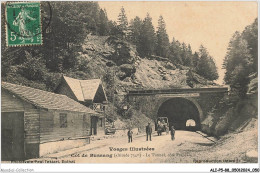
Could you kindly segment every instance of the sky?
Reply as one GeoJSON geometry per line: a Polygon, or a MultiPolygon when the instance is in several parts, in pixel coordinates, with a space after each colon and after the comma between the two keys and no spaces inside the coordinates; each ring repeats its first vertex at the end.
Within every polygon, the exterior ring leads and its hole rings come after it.
{"type": "Polygon", "coordinates": [[[237,31],[242,32],[246,26],[254,22],[255,18],[257,18],[258,12],[257,2],[228,1],[210,2],[203,1],[199,2],[192,2],[154,1],[100,1],[99,4],[101,8],[105,8],[109,19],[117,22],[118,15],[122,6],[124,7],[127,17],[129,21],[137,16],[144,19],[148,11],[153,20],[153,23],[156,29],[159,16],[162,15],[165,21],[167,32],[171,41],[173,37],[181,42],[184,42],[191,45],[193,52],[198,50],[201,44],[208,49],[209,54],[214,58],[217,66],[220,78],[216,82],[223,85],[223,79],[225,70],[222,69],[223,60],[225,56],[230,39],[236,30],[237,31]]]}

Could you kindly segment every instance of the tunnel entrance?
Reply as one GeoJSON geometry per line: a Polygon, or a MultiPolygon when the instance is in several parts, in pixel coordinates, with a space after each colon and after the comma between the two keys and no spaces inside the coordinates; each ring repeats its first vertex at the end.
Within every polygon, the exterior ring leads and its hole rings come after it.
{"type": "Polygon", "coordinates": [[[172,98],[162,103],[162,104],[159,108],[157,115],[159,117],[167,117],[169,122],[169,127],[174,126],[176,130],[199,130],[200,128],[200,114],[198,109],[196,105],[191,101],[187,99],[183,98],[172,98]],[[192,121],[193,119],[195,122],[195,126],[194,123],[188,123],[192,121]],[[188,127],[190,125],[193,127],[188,127]]]}

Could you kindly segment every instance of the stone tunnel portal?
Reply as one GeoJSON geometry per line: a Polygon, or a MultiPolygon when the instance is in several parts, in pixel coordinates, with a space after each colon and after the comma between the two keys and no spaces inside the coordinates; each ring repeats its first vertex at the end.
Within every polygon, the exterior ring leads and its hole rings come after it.
{"type": "Polygon", "coordinates": [[[177,130],[199,130],[200,128],[200,112],[198,106],[194,104],[194,102],[188,99],[184,98],[171,98],[162,103],[158,110],[157,116],[160,117],[168,117],[169,124],[170,128],[173,124],[175,128],[177,130]],[[195,121],[195,127],[187,127],[186,125],[187,120],[191,120],[191,119],[195,121]]]}

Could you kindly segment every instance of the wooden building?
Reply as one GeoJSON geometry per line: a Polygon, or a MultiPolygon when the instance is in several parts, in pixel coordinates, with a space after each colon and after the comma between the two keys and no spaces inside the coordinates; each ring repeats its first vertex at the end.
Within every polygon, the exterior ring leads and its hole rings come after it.
{"type": "MultiPolygon", "coordinates": [[[[61,81],[55,90],[55,93],[61,94],[65,95],[94,110],[95,111],[100,113],[104,115],[105,107],[105,103],[107,103],[107,98],[104,89],[102,85],[102,81],[99,79],[84,80],[80,80],[64,76],[63,75],[61,81]]],[[[105,118],[103,117],[92,116],[91,118],[91,122],[93,125],[91,131],[91,135],[95,135],[99,134],[104,135],[105,133],[102,126],[100,125],[104,124],[105,118]]]]}
{"type": "MultiPolygon", "coordinates": [[[[1,89],[2,87],[1,123],[1,137],[2,141],[1,150],[2,161],[21,160],[32,158],[36,158],[51,153],[76,147],[82,146],[89,143],[89,135],[91,135],[91,116],[98,117],[100,114],[83,105],[66,96],[28,87],[4,82],[2,82],[1,89]]],[[[100,124],[104,128],[104,124],[100,124]]]]}

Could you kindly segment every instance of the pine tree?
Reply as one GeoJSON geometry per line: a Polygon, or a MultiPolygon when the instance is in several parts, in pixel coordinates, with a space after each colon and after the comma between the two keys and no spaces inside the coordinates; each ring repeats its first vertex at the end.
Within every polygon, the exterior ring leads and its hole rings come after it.
{"type": "Polygon", "coordinates": [[[122,6],[121,11],[118,17],[118,26],[121,33],[119,34],[122,34],[123,37],[126,37],[127,36],[128,26],[128,22],[127,15],[126,17],[124,6],[123,8],[122,6]]]}
{"type": "Polygon", "coordinates": [[[169,43],[169,39],[168,35],[166,31],[166,25],[164,20],[162,16],[160,16],[158,22],[158,26],[156,34],[157,38],[156,54],[159,56],[168,57],[169,45],[170,45],[169,43]]]}
{"type": "Polygon", "coordinates": [[[141,35],[141,41],[140,39],[141,46],[141,50],[140,55],[144,57],[146,56],[150,56],[150,55],[154,54],[155,50],[156,42],[156,36],[153,24],[152,23],[152,19],[148,13],[147,14],[147,15],[143,22],[142,30],[141,35]]]}
{"type": "Polygon", "coordinates": [[[120,32],[119,27],[118,27],[116,22],[114,21],[109,21],[108,23],[109,31],[109,35],[115,36],[119,36],[118,35],[120,32]]]}
{"type": "Polygon", "coordinates": [[[193,66],[193,62],[192,57],[193,59],[192,50],[190,44],[188,44],[187,52],[187,56],[188,60],[187,58],[188,63],[187,61],[187,66],[192,67],[193,66]]]}
{"type": "Polygon", "coordinates": [[[196,51],[193,55],[192,62],[192,64],[194,68],[195,70],[198,64],[199,59],[199,55],[196,51]]]}
{"type": "Polygon", "coordinates": [[[130,21],[130,23],[129,30],[130,30],[128,38],[130,41],[131,42],[136,45],[137,51],[138,52],[140,53],[141,45],[140,46],[141,42],[141,37],[143,22],[139,17],[135,17],[134,19],[130,21]]]}
{"type": "Polygon", "coordinates": [[[248,49],[248,44],[246,40],[242,38],[241,34],[239,32],[235,32],[229,44],[228,51],[225,58],[223,65],[223,68],[226,70],[224,79],[226,83],[230,85],[233,90],[238,91],[238,95],[242,97],[244,97],[246,93],[247,89],[247,86],[249,82],[249,75],[252,70],[252,66],[254,61],[251,54],[250,53],[250,49],[248,49]]]}
{"type": "Polygon", "coordinates": [[[107,17],[106,10],[101,9],[99,13],[99,22],[100,20],[99,29],[99,33],[101,36],[108,35],[109,31],[109,26],[108,22],[109,22],[107,17]]]}
{"type": "Polygon", "coordinates": [[[258,32],[257,17],[253,24],[249,25],[245,29],[241,34],[236,31],[230,40],[227,52],[224,60],[223,67],[226,70],[224,78],[224,81],[231,86],[231,94],[236,94],[241,97],[245,97],[248,89],[248,85],[250,81],[250,74],[256,74],[257,76],[258,70],[258,32]]]}
{"type": "Polygon", "coordinates": [[[251,72],[257,72],[258,68],[258,18],[256,18],[253,24],[250,25],[246,27],[244,31],[242,32],[241,37],[247,41],[249,52],[251,54],[253,62],[251,70],[251,72]]]}
{"type": "Polygon", "coordinates": [[[201,44],[199,51],[200,57],[197,66],[196,71],[198,74],[211,81],[218,79],[217,67],[216,66],[214,60],[209,54],[206,48],[202,45],[201,44]]]}
{"type": "Polygon", "coordinates": [[[173,40],[170,45],[169,50],[169,57],[167,58],[171,59],[169,60],[175,64],[181,64],[182,66],[183,62],[181,55],[181,45],[179,41],[178,40],[176,41],[174,37],[173,40]]]}

